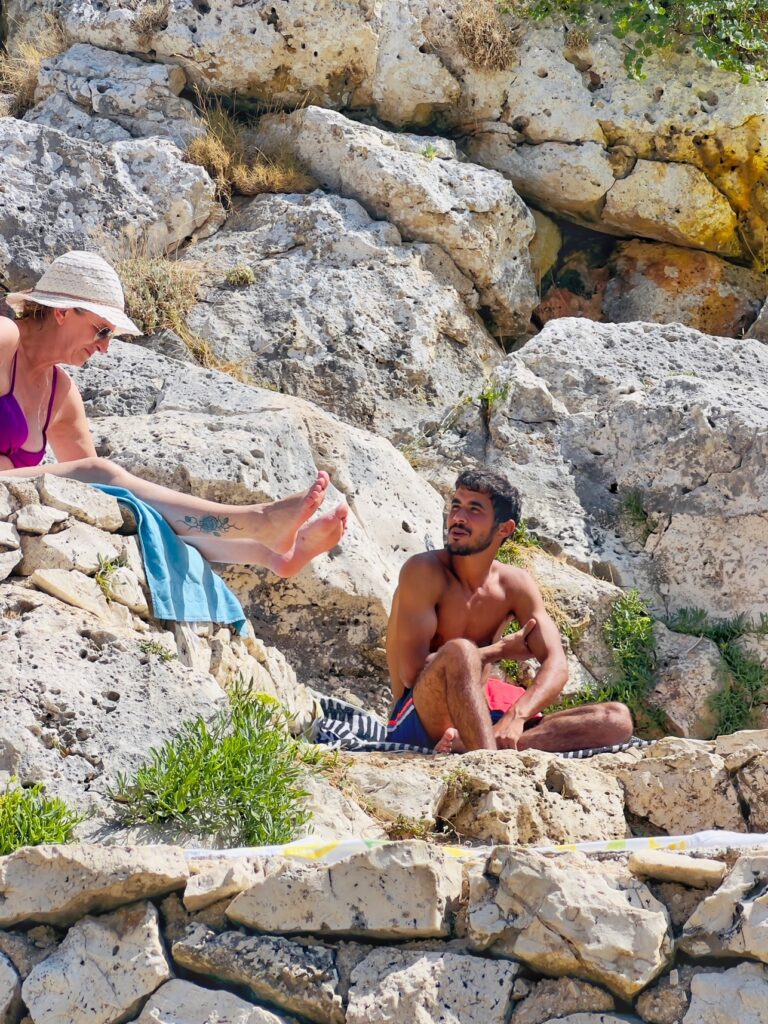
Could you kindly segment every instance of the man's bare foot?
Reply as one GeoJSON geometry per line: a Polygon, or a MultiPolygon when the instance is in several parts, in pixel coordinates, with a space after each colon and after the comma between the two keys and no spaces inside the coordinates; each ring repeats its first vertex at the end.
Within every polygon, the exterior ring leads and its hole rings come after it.
{"type": "Polygon", "coordinates": [[[315,483],[306,491],[259,507],[258,520],[250,519],[252,538],[280,555],[289,555],[296,545],[300,529],[317,510],[325,499],[330,482],[330,476],[324,471],[319,471],[315,483]]]}
{"type": "Polygon", "coordinates": [[[270,567],[278,576],[287,577],[295,575],[310,561],[318,555],[331,549],[339,543],[346,529],[349,509],[344,501],[335,510],[316,519],[299,530],[293,551],[287,554],[275,557],[270,567]]]}
{"type": "Polygon", "coordinates": [[[442,754],[447,753],[465,753],[466,749],[461,741],[459,731],[454,727],[450,727],[445,732],[434,748],[434,752],[442,754]]]}

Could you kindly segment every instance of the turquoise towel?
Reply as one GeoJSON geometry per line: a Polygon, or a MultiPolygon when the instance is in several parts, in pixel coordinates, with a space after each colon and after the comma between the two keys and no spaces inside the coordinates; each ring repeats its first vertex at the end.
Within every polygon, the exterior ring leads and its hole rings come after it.
{"type": "Polygon", "coordinates": [[[246,620],[242,606],[233,592],[212,570],[210,566],[197,549],[185,543],[156,510],[123,488],[110,485],[92,484],[98,489],[115,497],[118,501],[131,509],[136,519],[146,575],[152,598],[153,613],[156,618],[175,621],[224,623],[233,625],[242,636],[245,632],[246,620]]]}

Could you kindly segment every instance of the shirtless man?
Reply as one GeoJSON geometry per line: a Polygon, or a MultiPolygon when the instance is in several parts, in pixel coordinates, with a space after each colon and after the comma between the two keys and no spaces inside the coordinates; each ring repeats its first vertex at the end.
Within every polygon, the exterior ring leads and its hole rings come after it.
{"type": "Polygon", "coordinates": [[[542,716],[541,711],[558,700],[569,673],[557,626],[546,611],[540,591],[531,576],[522,569],[494,560],[501,544],[514,533],[521,512],[518,492],[500,475],[482,471],[460,474],[449,508],[445,549],[412,556],[402,568],[390,618],[387,651],[394,701],[388,729],[388,740],[432,747],[441,752],[478,749],[533,748],[556,752],[616,744],[630,739],[633,727],[630,711],[621,703],[587,705],[542,716]],[[525,660],[534,656],[541,666],[527,691],[490,677],[490,665],[503,659],[525,660]],[[503,638],[502,633],[512,619],[525,625],[516,633],[503,638]]]}

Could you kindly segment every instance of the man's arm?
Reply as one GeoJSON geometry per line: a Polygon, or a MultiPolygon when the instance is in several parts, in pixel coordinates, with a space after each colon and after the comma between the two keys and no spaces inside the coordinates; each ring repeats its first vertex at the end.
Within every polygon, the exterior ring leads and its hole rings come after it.
{"type": "Polygon", "coordinates": [[[437,606],[444,583],[442,570],[432,556],[426,554],[412,557],[404,565],[401,571],[393,611],[393,619],[389,628],[389,656],[395,700],[400,697],[404,689],[412,687],[423,669],[430,653],[430,646],[437,630],[437,606]]]}
{"type": "Polygon", "coordinates": [[[520,575],[515,579],[514,612],[519,622],[535,619],[537,624],[526,637],[526,643],[533,656],[539,661],[540,667],[533,682],[523,697],[504,716],[494,728],[499,748],[515,747],[526,721],[556,701],[568,679],[568,668],[558,629],[545,607],[539,588],[527,572],[519,571],[520,575]]]}

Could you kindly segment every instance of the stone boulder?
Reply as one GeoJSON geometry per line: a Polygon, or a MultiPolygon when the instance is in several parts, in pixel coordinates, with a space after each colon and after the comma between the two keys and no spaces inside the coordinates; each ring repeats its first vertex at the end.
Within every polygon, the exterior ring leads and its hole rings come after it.
{"type": "Polygon", "coordinates": [[[443,1021],[447,1024],[504,1024],[508,1019],[512,985],[519,969],[517,964],[451,953],[421,952],[384,947],[374,950],[352,970],[346,1024],[394,1024],[406,1020],[416,1022],[443,1021]]]}
{"type": "Polygon", "coordinates": [[[20,979],[10,960],[4,955],[0,954],[0,1024],[14,1024],[19,1019],[21,1010],[21,1001],[20,997],[21,989],[20,979]]]}
{"type": "Polygon", "coordinates": [[[186,85],[186,77],[181,67],[147,62],[134,57],[105,50],[85,44],[76,44],[65,52],[42,62],[35,96],[36,106],[25,115],[25,120],[61,130],[72,137],[106,144],[123,139],[157,137],[167,139],[183,150],[190,141],[204,132],[204,125],[191,102],[179,97],[186,85]]]}
{"type": "Polygon", "coordinates": [[[552,976],[568,975],[603,985],[617,997],[629,1001],[670,964],[673,948],[666,911],[643,884],[617,869],[591,863],[576,853],[551,860],[535,852],[497,849],[483,867],[470,868],[470,890],[467,917],[468,938],[472,949],[519,960],[539,973],[552,976]]]}
{"type": "Polygon", "coordinates": [[[516,1003],[509,1024],[539,1024],[571,1014],[594,1013],[614,1010],[615,1000],[608,992],[591,984],[568,978],[541,980],[533,985],[529,994],[516,1003]]]}
{"type": "Polygon", "coordinates": [[[292,153],[326,189],[359,202],[375,217],[391,221],[406,239],[440,245],[478,290],[480,305],[488,310],[497,334],[521,334],[526,330],[536,298],[528,245],[535,233],[534,220],[510,183],[499,174],[456,160],[455,152],[442,153],[433,142],[430,150],[423,137],[390,133],[352,121],[339,114],[309,106],[288,115],[272,115],[262,118],[255,138],[259,147],[269,154],[292,153]]]}
{"type": "Polygon", "coordinates": [[[57,925],[68,925],[89,913],[99,913],[139,900],[149,899],[183,887],[189,874],[182,851],[174,847],[105,848],[98,845],[42,845],[21,849],[0,859],[0,927],[6,928],[22,922],[39,922],[57,925]]]}
{"type": "Polygon", "coordinates": [[[226,931],[219,934],[198,924],[172,946],[172,958],[178,966],[215,980],[236,984],[240,990],[247,989],[256,999],[264,1000],[292,1014],[297,1014],[318,1024],[343,1024],[344,1018],[334,951],[321,944],[310,945],[279,937],[245,935],[236,931],[226,931]]]}
{"type": "Polygon", "coordinates": [[[331,509],[344,497],[351,507],[350,525],[340,548],[315,560],[297,576],[281,582],[266,571],[234,566],[223,574],[239,595],[260,639],[281,649],[304,683],[317,682],[322,692],[357,693],[370,705],[385,712],[389,702],[382,642],[390,603],[401,565],[411,554],[441,544],[442,501],[387,441],[345,424],[304,401],[239,384],[223,374],[190,367],[179,373],[179,363],[129,345],[114,342],[109,357],[78,372],[99,451],[145,478],[224,502],[268,501],[307,488],[318,468],[328,470],[334,485],[325,502],[331,509]]]}
{"type": "Polygon", "coordinates": [[[308,196],[263,195],[239,206],[219,232],[194,248],[187,259],[205,268],[200,301],[187,318],[191,328],[206,339],[220,358],[241,363],[259,384],[310,400],[354,425],[372,430],[402,444],[412,441],[422,425],[441,420],[446,412],[482,388],[482,381],[501,360],[502,352],[471,308],[478,300],[472,286],[438,245],[403,241],[396,227],[383,220],[373,220],[357,202],[316,192],[308,196]],[[244,264],[253,271],[253,283],[245,287],[227,284],[227,273],[244,264]]]}
{"type": "Polygon", "coordinates": [[[697,974],[691,981],[691,998],[688,1010],[683,1019],[683,1024],[728,1024],[736,1016],[741,1024],[764,1024],[768,1019],[766,1004],[768,997],[768,968],[760,964],[742,963],[726,971],[705,971],[697,974]]]}
{"type": "Polygon", "coordinates": [[[437,817],[448,822],[460,836],[502,844],[554,844],[582,840],[620,838],[627,834],[622,787],[607,774],[596,770],[588,762],[564,761],[556,756],[537,751],[475,751],[461,757],[460,763],[451,771],[444,770],[444,790],[437,809],[437,817]]]}
{"type": "Polygon", "coordinates": [[[724,757],[715,752],[714,744],[682,739],[663,739],[646,748],[615,755],[599,755],[590,762],[596,768],[616,776],[623,786],[626,810],[643,834],[649,828],[670,835],[684,835],[715,828],[745,833],[747,828],[732,774],[728,769],[724,757]]]}
{"type": "Polygon", "coordinates": [[[213,991],[180,979],[174,979],[167,982],[153,993],[135,1024],[213,1024],[217,1019],[228,1024],[288,1024],[287,1020],[263,1008],[258,1007],[226,991],[220,990],[213,991]]]}
{"type": "Polygon", "coordinates": [[[617,245],[611,258],[611,277],[606,288],[603,309],[606,320],[616,323],[647,321],[659,323],[680,323],[710,335],[740,338],[755,320],[763,304],[768,286],[764,276],[756,271],[730,263],[713,255],[677,246],[649,243],[636,240],[617,245]]]}
{"type": "Polygon", "coordinates": [[[711,702],[728,684],[728,672],[716,644],[705,638],[675,633],[658,622],[653,625],[654,645],[654,683],[647,695],[648,704],[663,709],[665,731],[671,735],[703,739],[710,739],[717,730],[718,716],[711,702]]]}
{"type": "Polygon", "coordinates": [[[322,936],[343,935],[363,935],[384,939],[424,938],[446,936],[451,931],[451,916],[461,896],[462,870],[459,862],[444,855],[439,849],[422,842],[413,841],[368,850],[328,865],[282,864],[233,900],[227,910],[227,918],[252,930],[282,933],[308,933],[322,936]]]}
{"type": "Polygon", "coordinates": [[[12,119],[0,119],[0,144],[4,153],[4,189],[0,199],[0,274],[12,290],[32,286],[53,257],[71,249],[94,249],[114,261],[127,254],[131,244],[155,253],[170,250],[196,233],[221,222],[221,208],[215,198],[213,182],[202,168],[182,161],[180,151],[170,142],[160,139],[131,139],[106,145],[71,138],[56,129],[12,119]]]}
{"type": "Polygon", "coordinates": [[[737,860],[728,876],[713,894],[702,901],[686,923],[680,941],[680,948],[694,958],[742,956],[768,963],[768,930],[766,910],[768,903],[768,855],[760,853],[746,853],[737,860]]]}
{"type": "Polygon", "coordinates": [[[72,927],[56,952],[32,970],[22,986],[22,996],[33,1020],[61,1024],[106,1024],[131,1018],[138,1012],[146,997],[172,976],[160,936],[157,910],[151,903],[139,903],[96,918],[86,916],[72,927]]]}

